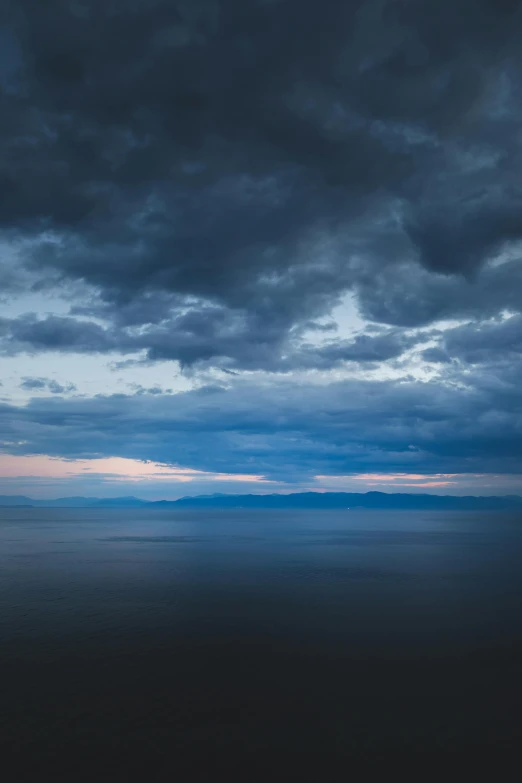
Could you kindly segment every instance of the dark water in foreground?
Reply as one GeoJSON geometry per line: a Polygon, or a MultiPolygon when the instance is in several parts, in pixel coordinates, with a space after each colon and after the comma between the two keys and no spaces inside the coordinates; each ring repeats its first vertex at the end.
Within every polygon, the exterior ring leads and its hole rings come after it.
{"type": "Polygon", "coordinates": [[[431,512],[327,512],[17,509],[0,509],[1,756],[3,768],[17,770],[4,780],[231,780],[347,779],[354,772],[359,780],[379,769],[396,778],[405,763],[423,780],[441,762],[448,773],[464,761],[469,772],[516,760],[522,729],[522,517],[510,514],[431,512]]]}

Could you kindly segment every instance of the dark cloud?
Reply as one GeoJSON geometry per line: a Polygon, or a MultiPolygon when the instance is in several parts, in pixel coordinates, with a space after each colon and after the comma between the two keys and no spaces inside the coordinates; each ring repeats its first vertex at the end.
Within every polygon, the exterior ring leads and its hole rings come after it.
{"type": "Polygon", "coordinates": [[[437,363],[447,363],[451,361],[450,357],[445,350],[439,347],[430,347],[432,348],[425,349],[422,353],[422,357],[426,362],[437,363]]]}
{"type": "Polygon", "coordinates": [[[476,319],[493,317],[505,310],[516,312],[521,310],[522,272],[521,254],[517,253],[514,257],[509,257],[501,263],[485,267],[471,282],[462,277],[454,277],[439,273],[431,273],[410,263],[397,264],[393,267],[389,266],[357,285],[362,314],[371,320],[406,327],[412,327],[429,324],[439,319],[476,319]]]}
{"type": "Polygon", "coordinates": [[[25,377],[20,384],[20,388],[31,391],[48,391],[54,394],[63,394],[69,392],[76,391],[77,387],[73,383],[61,384],[53,379],[30,377],[25,377]]]}
{"type": "Polygon", "coordinates": [[[172,394],[172,389],[164,389],[160,386],[146,387],[136,383],[128,384],[133,391],[135,395],[150,395],[155,396],[165,394],[172,394]]]}
{"type": "MultiPolygon", "coordinates": [[[[105,313],[111,324],[160,325],[183,360],[186,329],[198,332],[217,320],[218,345],[208,347],[201,335],[199,355],[210,360],[231,355],[241,363],[244,346],[264,365],[266,352],[282,355],[292,330],[330,311],[344,291],[355,290],[364,313],[382,323],[418,325],[470,308],[486,277],[496,280],[495,307],[512,306],[514,294],[507,275],[491,272],[490,259],[520,238],[519,35],[522,29],[519,3],[477,0],[413,2],[332,0],[326,5],[310,1],[210,0],[137,2],[76,2],[21,0],[8,6],[1,63],[2,159],[0,223],[9,241],[26,240],[22,254],[37,286],[83,281],[92,295],[84,310],[105,313]]],[[[150,357],[169,355],[169,348],[150,344],[150,357]]],[[[109,339],[92,327],[88,345],[109,339]]]]}
{"type": "Polygon", "coordinates": [[[286,372],[301,369],[330,369],[348,362],[364,363],[384,361],[398,357],[415,344],[418,338],[400,330],[378,330],[373,333],[355,335],[352,339],[328,341],[315,346],[303,341],[299,332],[284,341],[279,332],[263,329],[260,323],[254,329],[248,316],[233,316],[225,308],[207,308],[188,312],[143,330],[127,326],[107,328],[91,321],[61,316],[49,316],[41,319],[34,313],[11,319],[0,319],[0,350],[6,354],[54,352],[103,354],[107,353],[134,354],[145,352],[145,361],[176,360],[184,367],[232,362],[241,369],[286,372]]]}
{"type": "Polygon", "coordinates": [[[26,407],[0,406],[1,438],[23,451],[68,456],[123,455],[216,471],[260,473],[279,478],[383,469],[437,472],[520,471],[520,418],[522,271],[521,3],[510,0],[329,0],[328,4],[307,0],[22,0],[3,4],[0,43],[0,279],[2,294],[0,349],[5,356],[51,352],[108,355],[115,364],[175,360],[183,369],[222,369],[221,384],[172,395],[161,386],[136,385],[129,396],[59,399],[72,388],[46,379],[26,378],[58,396],[36,396],[26,407]],[[347,366],[372,370],[387,362],[397,375],[414,354],[439,374],[432,381],[331,381],[347,366]],[[71,308],[59,314],[8,309],[20,294],[65,296],[71,308]],[[329,315],[350,294],[366,325],[355,334],[349,325],[337,331],[329,315]],[[249,385],[237,372],[279,373],[249,385]],[[307,370],[321,371],[321,384],[301,383],[307,370]]]}
{"type": "Polygon", "coordinates": [[[21,388],[28,390],[44,390],[47,386],[47,379],[41,378],[32,378],[28,377],[24,378],[20,385],[21,388]]]}
{"type": "Polygon", "coordinates": [[[17,318],[9,319],[0,319],[0,343],[5,353],[12,354],[24,351],[35,353],[46,351],[60,351],[86,353],[106,352],[117,349],[117,343],[109,331],[92,322],[82,321],[70,317],[54,316],[40,318],[35,314],[28,314],[17,318]]]}
{"type": "Polygon", "coordinates": [[[443,343],[445,354],[470,364],[489,364],[520,361],[522,354],[522,315],[512,315],[511,317],[478,323],[470,323],[451,330],[445,333],[443,343]]]}
{"type": "Polygon", "coordinates": [[[54,380],[50,380],[47,387],[51,393],[56,394],[63,394],[68,392],[77,391],[77,386],[76,388],[75,384],[70,383],[63,385],[54,380]]]}

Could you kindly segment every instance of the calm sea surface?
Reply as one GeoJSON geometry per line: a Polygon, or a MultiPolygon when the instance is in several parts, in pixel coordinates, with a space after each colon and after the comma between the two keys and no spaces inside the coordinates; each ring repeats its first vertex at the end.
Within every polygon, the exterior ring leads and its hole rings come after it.
{"type": "Polygon", "coordinates": [[[224,774],[241,780],[344,779],[355,769],[369,771],[380,763],[396,772],[404,762],[417,765],[421,779],[435,762],[476,764],[515,758],[522,735],[522,522],[520,515],[486,513],[330,511],[325,512],[20,509],[0,509],[0,652],[2,760],[17,772],[4,780],[212,780],[224,774]]]}

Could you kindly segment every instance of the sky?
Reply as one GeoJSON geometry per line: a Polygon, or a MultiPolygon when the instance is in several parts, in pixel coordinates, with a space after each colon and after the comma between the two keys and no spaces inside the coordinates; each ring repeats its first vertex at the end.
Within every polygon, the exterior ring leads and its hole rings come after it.
{"type": "Polygon", "coordinates": [[[3,0],[0,11],[0,494],[170,497],[218,492],[391,491],[454,494],[522,494],[522,48],[522,4],[508,0],[181,0],[3,0]]]}

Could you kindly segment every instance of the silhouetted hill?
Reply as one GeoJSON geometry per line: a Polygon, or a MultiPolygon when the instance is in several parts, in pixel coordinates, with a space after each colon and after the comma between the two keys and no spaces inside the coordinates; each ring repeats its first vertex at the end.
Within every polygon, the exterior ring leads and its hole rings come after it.
{"type": "Polygon", "coordinates": [[[311,492],[305,493],[258,495],[222,495],[186,497],[170,503],[163,501],[160,505],[174,505],[178,507],[210,508],[307,509],[343,509],[352,508],[414,510],[522,510],[522,496],[492,496],[488,497],[468,496],[444,496],[424,494],[390,494],[378,492],[358,493],[323,493],[311,492]]]}

